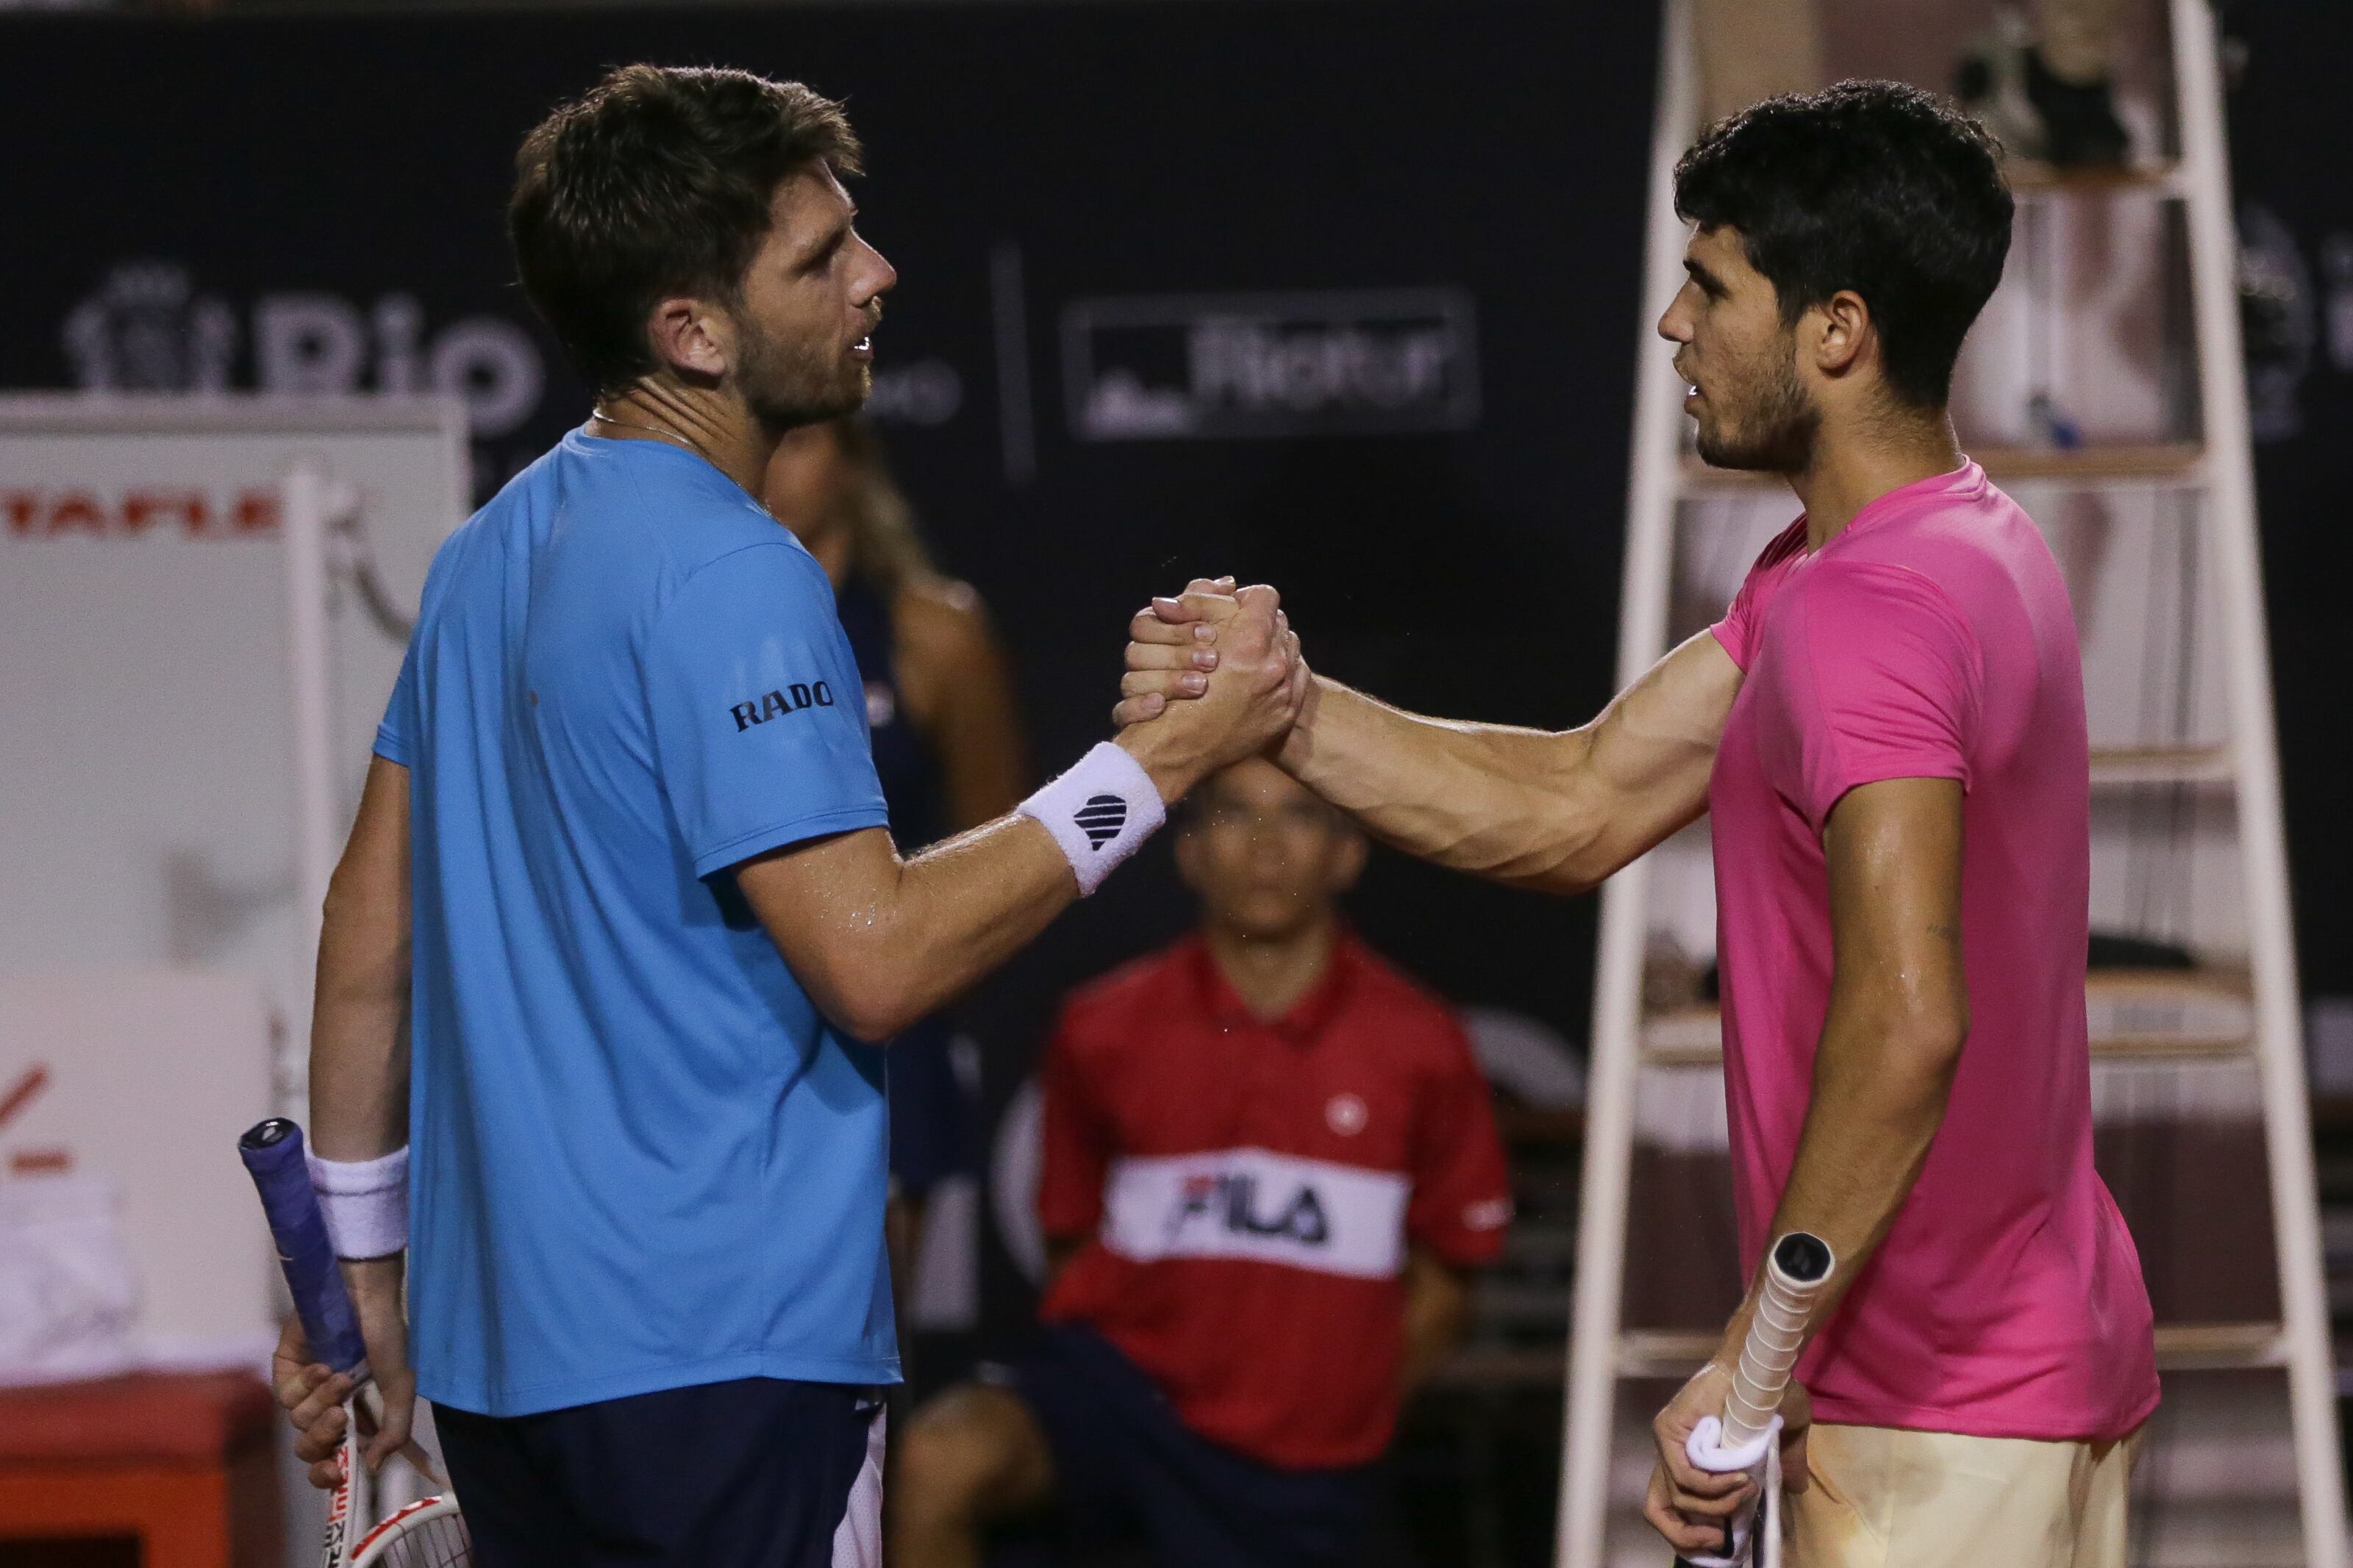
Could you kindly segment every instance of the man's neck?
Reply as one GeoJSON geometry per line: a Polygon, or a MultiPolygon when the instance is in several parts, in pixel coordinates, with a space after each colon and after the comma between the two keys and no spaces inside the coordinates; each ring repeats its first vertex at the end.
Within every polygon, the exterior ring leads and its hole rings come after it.
{"type": "Polygon", "coordinates": [[[1948,417],[1941,408],[1931,416],[1897,416],[1852,426],[1835,434],[1826,419],[1807,469],[1787,477],[1807,514],[1810,550],[1819,550],[1843,531],[1860,511],[1877,499],[1907,485],[1953,471],[1964,461],[1948,417]]]}
{"type": "Polygon", "coordinates": [[[1205,942],[1218,969],[1251,1014],[1261,1020],[1273,1020],[1292,1010],[1326,974],[1337,942],[1337,921],[1326,916],[1271,940],[1249,937],[1210,924],[1204,929],[1205,942]]]}
{"type": "Polygon", "coordinates": [[[783,433],[767,427],[733,392],[690,385],[660,372],[598,402],[589,433],[612,438],[657,441],[696,452],[752,496],[760,494],[766,468],[783,433]]]}

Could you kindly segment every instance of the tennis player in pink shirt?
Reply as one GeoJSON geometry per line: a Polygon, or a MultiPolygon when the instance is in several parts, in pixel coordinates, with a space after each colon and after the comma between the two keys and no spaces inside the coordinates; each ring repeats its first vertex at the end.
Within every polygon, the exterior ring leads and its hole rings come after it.
{"type": "MultiPolygon", "coordinates": [[[[1707,130],[1676,169],[1677,210],[1693,224],[1683,287],[1663,319],[1706,462],[1786,478],[1804,511],[1763,553],[1722,622],[1672,652],[1585,727],[1560,734],[1417,718],[1320,677],[1278,760],[1392,845],[1475,874],[1567,893],[1588,889],[1704,812],[1713,812],[1730,1141],[1744,1267],[1753,1281],[1771,1241],[1793,1229],[1821,1236],[1839,1259],[1782,1415],[1792,1561],[1812,1568],[2124,1568],[2127,1480],[2137,1432],[2158,1402],[2150,1309],[2132,1239],[2093,1166],[2085,1003],[2089,760],[2077,637],[2062,577],[2035,523],[1959,451],[1946,408],[1961,341],[2000,279],[2013,213],[1995,147],[1978,126],[1915,88],[1852,81],[1817,94],[1770,100],[1707,130]]],[[[1722,1412],[1755,1289],[1709,1362],[1659,1415],[1646,1517],[1680,1552],[1713,1552],[1750,1483],[1694,1468],[1683,1443],[1699,1418],[1722,1412]]],[[[1119,719],[1144,723],[1217,679],[1208,616],[1222,579],[1138,613],[1119,719]]]]}

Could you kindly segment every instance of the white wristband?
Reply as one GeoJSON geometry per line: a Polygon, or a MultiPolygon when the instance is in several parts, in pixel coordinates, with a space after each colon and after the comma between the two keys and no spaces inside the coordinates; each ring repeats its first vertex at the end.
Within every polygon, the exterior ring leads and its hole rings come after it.
{"type": "Polygon", "coordinates": [[[403,1251],[407,1243],[407,1178],[409,1150],[406,1146],[378,1159],[360,1162],[335,1162],[307,1155],[313,1189],[318,1196],[332,1245],[338,1258],[360,1259],[385,1257],[403,1251]]]}
{"type": "Polygon", "coordinates": [[[1017,810],[1039,822],[1050,833],[1074,870],[1082,896],[1092,895],[1113,868],[1135,851],[1166,821],[1166,805],[1149,775],[1127,751],[1109,742],[1097,744],[1074,766],[1023,801],[1017,810]]]}

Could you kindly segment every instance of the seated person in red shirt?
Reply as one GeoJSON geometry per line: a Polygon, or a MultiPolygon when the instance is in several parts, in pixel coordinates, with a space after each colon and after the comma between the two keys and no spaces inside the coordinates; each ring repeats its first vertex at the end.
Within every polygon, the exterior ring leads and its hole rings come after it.
{"type": "Polygon", "coordinates": [[[952,1389],[920,1409],[901,1444],[889,1509],[898,1568],[976,1568],[990,1525],[1055,1508],[1081,1542],[1141,1538],[1166,1568],[1356,1563],[1373,1501],[1372,1467],[1390,1438],[1401,1396],[1444,1354],[1464,1315],[1464,1270],[1495,1257],[1512,1205],[1487,1090],[1462,1030],[1445,1005],[1388,966],[1343,929],[1336,905],[1364,867],[1365,843],[1346,819],[1268,763],[1250,760],[1208,780],[1194,795],[1175,852],[1203,908],[1200,933],[1082,988],[1066,1005],[1046,1058],[1041,1216],[1054,1260],[1039,1346],[997,1381],[952,1389]]]}

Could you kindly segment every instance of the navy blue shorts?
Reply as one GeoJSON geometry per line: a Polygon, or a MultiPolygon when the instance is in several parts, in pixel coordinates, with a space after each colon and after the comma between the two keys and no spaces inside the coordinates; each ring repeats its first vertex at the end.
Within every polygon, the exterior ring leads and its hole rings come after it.
{"type": "Polygon", "coordinates": [[[672,1568],[830,1568],[836,1538],[869,1453],[869,1438],[880,1406],[874,1389],[755,1377],[671,1389],[518,1417],[491,1417],[437,1405],[436,1425],[480,1568],[594,1568],[620,1563],[672,1568]]]}
{"type": "Polygon", "coordinates": [[[1037,1417],[1053,1453],[1060,1523],[1086,1547],[1140,1539],[1164,1568],[1315,1568],[1359,1563],[1375,1502],[1374,1467],[1306,1472],[1280,1469],[1211,1442],[1187,1428],[1145,1373],[1101,1335],[1081,1325],[1050,1325],[1031,1354],[1008,1367],[1008,1383],[1037,1417]]]}

